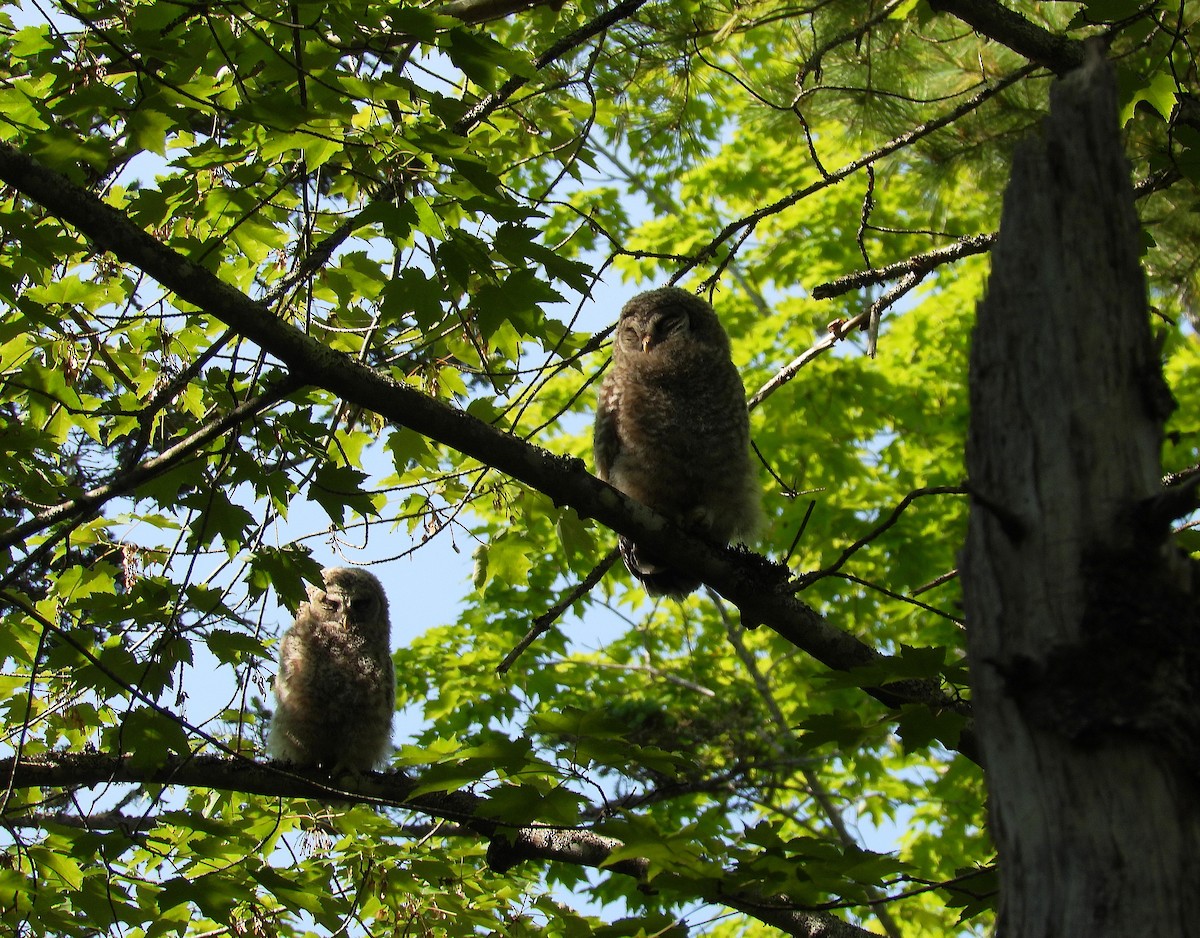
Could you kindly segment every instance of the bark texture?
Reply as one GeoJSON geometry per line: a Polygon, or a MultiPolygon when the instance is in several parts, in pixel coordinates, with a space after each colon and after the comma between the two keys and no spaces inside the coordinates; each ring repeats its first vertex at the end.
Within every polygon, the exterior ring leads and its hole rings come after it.
{"type": "Polygon", "coordinates": [[[971,427],[967,462],[974,499],[963,569],[977,730],[988,775],[992,826],[1002,866],[999,936],[1082,938],[1195,935],[1200,915],[1200,789],[1197,773],[1197,617],[1189,564],[1171,550],[1168,528],[1150,507],[1160,488],[1162,425],[1171,408],[1152,338],[1140,257],[1140,233],[1117,121],[1114,80],[1109,66],[1094,52],[1087,64],[1054,87],[1042,139],[1028,143],[1016,154],[986,299],[979,307],[971,360],[971,427]]]}

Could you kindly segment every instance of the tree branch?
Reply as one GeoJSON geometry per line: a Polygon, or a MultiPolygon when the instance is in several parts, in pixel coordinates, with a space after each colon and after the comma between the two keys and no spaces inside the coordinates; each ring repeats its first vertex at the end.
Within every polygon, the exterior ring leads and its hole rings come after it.
{"type": "MultiPolygon", "coordinates": [[[[156,766],[135,766],[132,757],[88,753],[57,753],[33,758],[0,760],[0,776],[11,775],[15,788],[71,788],[113,783],[156,784],[234,791],[272,797],[301,798],[400,807],[463,824],[469,830],[490,840],[486,861],[499,873],[531,859],[596,868],[644,880],[652,868],[649,859],[632,857],[609,864],[610,856],[625,843],[590,831],[536,826],[506,828],[488,807],[488,799],[464,792],[412,794],[421,783],[401,773],[352,773],[336,783],[322,770],[302,770],[266,763],[204,755],[170,758],[156,766]]],[[[869,938],[874,934],[828,914],[794,909],[786,899],[737,890],[730,891],[682,876],[667,873],[653,877],[655,889],[680,889],[690,896],[733,908],[790,934],[807,938],[869,938]]]]}
{"type": "Polygon", "coordinates": [[[910,130],[832,172],[823,175],[821,179],[776,201],[726,226],[708,244],[701,248],[675,276],[676,281],[690,270],[714,256],[721,245],[740,233],[742,238],[754,230],[762,220],[783,210],[818,192],[837,184],[855,172],[876,162],[882,158],[950,124],[978,108],[988,100],[1034,71],[1034,65],[1028,65],[993,83],[973,97],[957,106],[947,113],[910,130]]]}
{"type": "Polygon", "coordinates": [[[882,267],[855,272],[816,286],[811,291],[812,299],[828,299],[863,287],[875,285],[910,274],[924,275],[941,265],[972,255],[986,253],[995,241],[995,233],[964,237],[953,244],[922,254],[914,255],[904,260],[882,267]]]}
{"type": "Polygon", "coordinates": [[[572,604],[591,591],[614,564],[620,555],[618,549],[614,548],[589,573],[583,580],[570,590],[546,612],[536,618],[531,628],[505,657],[496,668],[497,673],[505,674],[521,654],[543,634],[551,628],[554,623],[572,604]]]}
{"type": "Polygon", "coordinates": [[[515,13],[524,12],[540,6],[550,6],[554,11],[561,8],[563,0],[450,0],[432,11],[436,14],[450,16],[472,25],[502,18],[515,13]]]}
{"type": "MultiPolygon", "coordinates": [[[[694,570],[698,577],[739,607],[747,625],[766,624],[790,642],[837,671],[885,663],[887,658],[854,636],[836,628],[786,591],[786,569],[746,550],[720,549],[694,536],[589,474],[580,459],[556,456],[376,372],[271,314],[266,308],[155,239],[119,211],[6,143],[0,143],[0,179],[67,221],[98,246],[148,274],[179,297],[226,324],[276,358],[296,375],[392,422],[439,441],[546,494],[557,505],[569,505],[580,514],[644,544],[647,550],[678,566],[694,570]]],[[[944,693],[935,682],[906,682],[867,690],[889,708],[916,702],[962,713],[967,707],[944,693]]],[[[959,750],[970,754],[975,748],[969,737],[960,741],[959,750]]]]}
{"type": "Polygon", "coordinates": [[[1056,34],[1026,19],[1018,13],[1003,6],[996,0],[929,0],[929,6],[937,12],[950,14],[971,26],[976,31],[1035,63],[1050,69],[1061,76],[1084,63],[1084,47],[1081,41],[1056,34]]]}
{"type": "Polygon", "coordinates": [[[795,377],[803,367],[823,353],[829,350],[856,329],[868,329],[868,352],[873,355],[879,320],[883,310],[891,306],[912,289],[926,276],[927,272],[909,271],[865,310],[847,319],[834,320],[827,328],[827,334],[819,339],[806,351],[783,367],[756,392],[751,396],[748,405],[751,410],[758,406],[768,397],[795,377]],[[875,334],[870,333],[873,326],[875,334]]]}

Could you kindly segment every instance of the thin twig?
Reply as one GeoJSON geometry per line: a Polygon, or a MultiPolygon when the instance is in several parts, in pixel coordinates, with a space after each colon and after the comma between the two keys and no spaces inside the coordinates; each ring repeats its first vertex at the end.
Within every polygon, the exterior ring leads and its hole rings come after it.
{"type": "MultiPolygon", "coordinates": [[[[749,408],[753,409],[782,386],[792,380],[804,366],[832,347],[856,329],[867,327],[875,320],[877,331],[879,314],[919,283],[926,274],[912,272],[875,301],[869,309],[848,319],[835,321],[828,326],[828,333],[802,354],[782,368],[751,397],[748,403],[749,408]]],[[[868,348],[869,352],[873,353],[873,348],[868,348]]]]}
{"type": "Polygon", "coordinates": [[[962,486],[934,486],[916,489],[908,493],[892,511],[888,517],[875,528],[846,548],[838,559],[827,567],[801,575],[790,588],[794,592],[799,592],[818,580],[836,573],[856,552],[880,536],[896,523],[905,510],[919,497],[934,495],[961,495],[968,494],[968,490],[962,486]]]}
{"type": "Polygon", "coordinates": [[[856,242],[866,265],[871,268],[871,261],[865,243],[865,235],[870,223],[870,216],[874,208],[874,195],[876,179],[874,165],[868,165],[866,169],[867,175],[867,186],[864,195],[860,215],[860,222],[856,235],[856,242]]]}
{"type": "Polygon", "coordinates": [[[919,608],[952,622],[961,627],[964,627],[964,619],[943,610],[900,593],[890,590],[864,578],[846,573],[839,572],[831,575],[834,577],[858,584],[879,593],[884,596],[919,608]]]}
{"type": "Polygon", "coordinates": [[[816,499],[810,500],[801,523],[784,559],[785,564],[789,562],[804,533],[815,508],[816,499]]]}
{"type": "Polygon", "coordinates": [[[955,568],[939,576],[925,584],[910,591],[909,595],[915,597],[933,589],[958,577],[959,571],[955,568]]]}
{"type": "Polygon", "coordinates": [[[810,348],[781,369],[749,399],[748,405],[750,409],[755,408],[780,387],[788,382],[808,363],[832,347],[849,333],[866,321],[865,312],[846,320],[838,320],[830,324],[826,335],[813,344],[810,348]]]}
{"type": "Polygon", "coordinates": [[[900,0],[894,0],[886,4],[873,15],[862,22],[839,34],[811,52],[799,68],[794,82],[797,88],[802,88],[809,74],[815,74],[819,82],[822,70],[821,61],[826,54],[844,44],[860,41],[872,28],[891,17],[900,4],[900,0]]]}
{"type": "Polygon", "coordinates": [[[828,299],[863,287],[875,285],[912,273],[928,273],[937,267],[968,256],[987,252],[995,242],[996,234],[992,233],[967,237],[945,247],[910,257],[903,261],[877,268],[856,272],[816,286],[810,291],[813,299],[828,299]]]}
{"type": "Polygon", "coordinates": [[[575,602],[592,589],[614,564],[620,553],[614,547],[586,577],[545,613],[536,618],[532,627],[496,668],[497,673],[504,675],[526,649],[552,626],[557,619],[575,602]]]}
{"type": "Polygon", "coordinates": [[[724,227],[708,244],[701,248],[677,274],[676,279],[714,256],[721,245],[746,229],[752,230],[764,219],[781,212],[811,195],[828,188],[869,165],[935,132],[977,109],[989,100],[1035,71],[1037,66],[1030,64],[997,81],[974,96],[941,116],[901,134],[877,148],[848,163],[819,180],[776,201],[724,227]]]}

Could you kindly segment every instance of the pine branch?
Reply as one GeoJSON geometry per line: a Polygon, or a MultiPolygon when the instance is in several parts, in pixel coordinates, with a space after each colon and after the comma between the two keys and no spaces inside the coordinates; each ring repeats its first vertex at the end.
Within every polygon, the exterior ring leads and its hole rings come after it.
{"type": "Polygon", "coordinates": [[[831,172],[823,174],[821,179],[727,225],[707,244],[694,254],[687,264],[678,271],[673,279],[678,280],[688,271],[714,257],[721,246],[735,237],[743,241],[764,219],[781,212],[814,194],[837,184],[854,173],[962,118],[978,109],[989,100],[1033,72],[1036,66],[1028,65],[992,83],[977,94],[940,116],[901,134],[877,148],[831,172]]]}
{"type": "Polygon", "coordinates": [[[1081,41],[1056,34],[1026,19],[1018,13],[1003,6],[996,0],[929,0],[929,6],[935,11],[952,15],[970,26],[978,32],[1037,64],[1050,69],[1060,76],[1082,65],[1084,61],[1084,47],[1081,41]]]}

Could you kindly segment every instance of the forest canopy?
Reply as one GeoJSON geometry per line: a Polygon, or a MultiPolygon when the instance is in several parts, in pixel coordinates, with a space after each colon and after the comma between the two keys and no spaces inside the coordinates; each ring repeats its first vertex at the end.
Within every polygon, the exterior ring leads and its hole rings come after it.
{"type": "MultiPolygon", "coordinates": [[[[1005,5],[992,0],[622,2],[291,0],[49,0],[0,6],[0,429],[0,679],[2,694],[0,916],[16,935],[637,934],[986,935],[994,923],[997,865],[971,705],[959,565],[972,493],[966,471],[969,337],[986,283],[1015,145],[1039,134],[1053,82],[1083,63],[1086,41],[1101,42],[1118,78],[1118,117],[1140,220],[1154,336],[1175,407],[1166,427],[1163,470],[1183,477],[1197,465],[1200,117],[1195,4],[1117,0],[1005,5]],[[767,523],[750,550],[720,550],[594,479],[591,425],[619,308],[636,292],[670,283],[710,298],[730,338],[747,395],[767,523]],[[389,593],[397,684],[396,748],[385,773],[331,775],[268,763],[264,749],[279,636],[329,564],[368,565],[389,593]],[[651,599],[613,557],[617,533],[637,536],[707,584],[687,600],[651,599]]],[[[1200,548],[1185,524],[1176,543],[1200,548]]]]}

